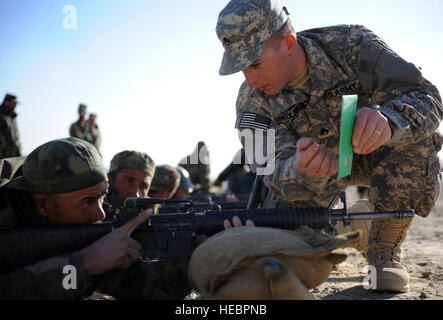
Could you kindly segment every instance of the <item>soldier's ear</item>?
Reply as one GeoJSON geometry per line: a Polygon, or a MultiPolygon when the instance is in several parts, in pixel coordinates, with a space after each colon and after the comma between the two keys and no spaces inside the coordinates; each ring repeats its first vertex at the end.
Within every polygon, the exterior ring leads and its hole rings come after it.
{"type": "Polygon", "coordinates": [[[282,40],[285,46],[287,52],[289,56],[291,56],[295,53],[296,45],[296,38],[295,36],[291,34],[287,34],[282,40]]]}
{"type": "Polygon", "coordinates": [[[49,195],[48,194],[40,193],[33,193],[32,195],[33,201],[34,199],[35,207],[36,211],[42,215],[47,217],[49,212],[51,209],[52,205],[52,201],[49,195]]]}
{"type": "Polygon", "coordinates": [[[108,174],[107,176],[108,178],[109,185],[113,184],[112,183],[112,176],[108,174]]]}

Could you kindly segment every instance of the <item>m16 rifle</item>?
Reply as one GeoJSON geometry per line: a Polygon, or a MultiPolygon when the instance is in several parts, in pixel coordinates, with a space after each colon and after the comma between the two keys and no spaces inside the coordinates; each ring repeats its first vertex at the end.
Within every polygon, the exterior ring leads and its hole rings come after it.
{"type": "MultiPolygon", "coordinates": [[[[346,209],[346,200],[345,193],[341,192],[334,200],[328,208],[287,208],[265,209],[204,210],[193,212],[160,214],[154,215],[141,225],[132,233],[132,237],[141,244],[141,259],[145,262],[167,261],[190,256],[197,245],[197,235],[203,235],[210,236],[224,229],[224,220],[231,221],[234,216],[239,217],[243,224],[249,219],[257,226],[285,229],[294,229],[300,226],[305,225],[314,229],[325,229],[329,228],[338,222],[349,223],[353,220],[362,220],[386,218],[394,218],[399,219],[413,217],[414,210],[404,210],[389,212],[376,212],[348,213],[346,209]],[[333,209],[333,204],[339,196],[344,205],[342,209],[333,209]]],[[[0,250],[0,273],[4,273],[54,256],[79,250],[87,246],[128,221],[149,205],[156,203],[167,202],[171,200],[144,198],[127,198],[121,211],[114,217],[115,221],[80,225],[56,225],[48,227],[14,229],[0,233],[0,242],[2,246],[0,250]]]]}

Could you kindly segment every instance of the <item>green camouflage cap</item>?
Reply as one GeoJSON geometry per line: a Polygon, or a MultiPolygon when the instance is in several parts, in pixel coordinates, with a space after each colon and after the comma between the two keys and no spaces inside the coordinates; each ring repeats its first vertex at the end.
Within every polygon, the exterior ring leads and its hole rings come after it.
{"type": "Polygon", "coordinates": [[[20,104],[15,95],[8,93],[7,93],[4,98],[3,103],[8,102],[16,102],[14,103],[20,104]]]}
{"type": "Polygon", "coordinates": [[[219,14],[216,30],[218,37],[222,43],[225,50],[219,73],[223,75],[233,74],[244,69],[253,63],[260,55],[266,45],[266,41],[286,23],[288,18],[288,13],[278,0],[232,0],[228,4],[219,14]]]}
{"type": "Polygon", "coordinates": [[[87,105],[83,104],[79,104],[78,109],[79,112],[86,112],[87,108],[87,105]]]}
{"type": "Polygon", "coordinates": [[[80,139],[72,137],[50,141],[38,147],[27,156],[23,166],[23,176],[15,179],[7,186],[10,188],[27,190],[31,192],[54,193],[66,193],[81,190],[95,185],[107,179],[106,171],[103,164],[102,159],[95,147],[90,143],[80,139]]]}
{"type": "Polygon", "coordinates": [[[126,150],[116,154],[112,159],[110,165],[109,174],[118,171],[125,169],[136,169],[146,173],[151,177],[154,175],[155,165],[154,161],[145,153],[143,152],[134,151],[130,150],[126,150]]]}
{"type": "Polygon", "coordinates": [[[177,189],[180,183],[180,174],[177,169],[168,165],[164,165],[160,166],[156,166],[154,176],[150,187],[150,191],[168,191],[172,190],[173,191],[177,189]]]}

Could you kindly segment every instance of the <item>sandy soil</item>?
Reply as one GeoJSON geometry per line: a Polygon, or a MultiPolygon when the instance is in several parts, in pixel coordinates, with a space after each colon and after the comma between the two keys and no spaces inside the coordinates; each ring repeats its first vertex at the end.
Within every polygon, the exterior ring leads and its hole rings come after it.
{"type": "MultiPolygon", "coordinates": [[[[338,270],[332,272],[328,280],[324,283],[311,291],[317,299],[326,300],[417,300],[425,299],[443,300],[443,198],[440,201],[429,217],[425,218],[415,216],[402,247],[407,268],[410,275],[410,292],[404,294],[382,293],[376,293],[364,289],[362,284],[367,273],[363,272],[367,262],[356,249],[347,248],[348,258],[338,266],[338,270]]],[[[350,189],[347,195],[352,205],[352,199],[356,198],[357,194],[355,189],[350,189]]]]}

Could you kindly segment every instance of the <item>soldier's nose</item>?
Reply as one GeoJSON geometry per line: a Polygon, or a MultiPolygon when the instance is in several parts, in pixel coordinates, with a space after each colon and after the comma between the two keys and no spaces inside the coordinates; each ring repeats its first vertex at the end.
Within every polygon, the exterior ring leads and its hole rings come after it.
{"type": "Polygon", "coordinates": [[[258,78],[256,74],[252,68],[249,67],[243,70],[243,74],[244,74],[247,85],[250,86],[254,85],[257,82],[258,78]]]}

